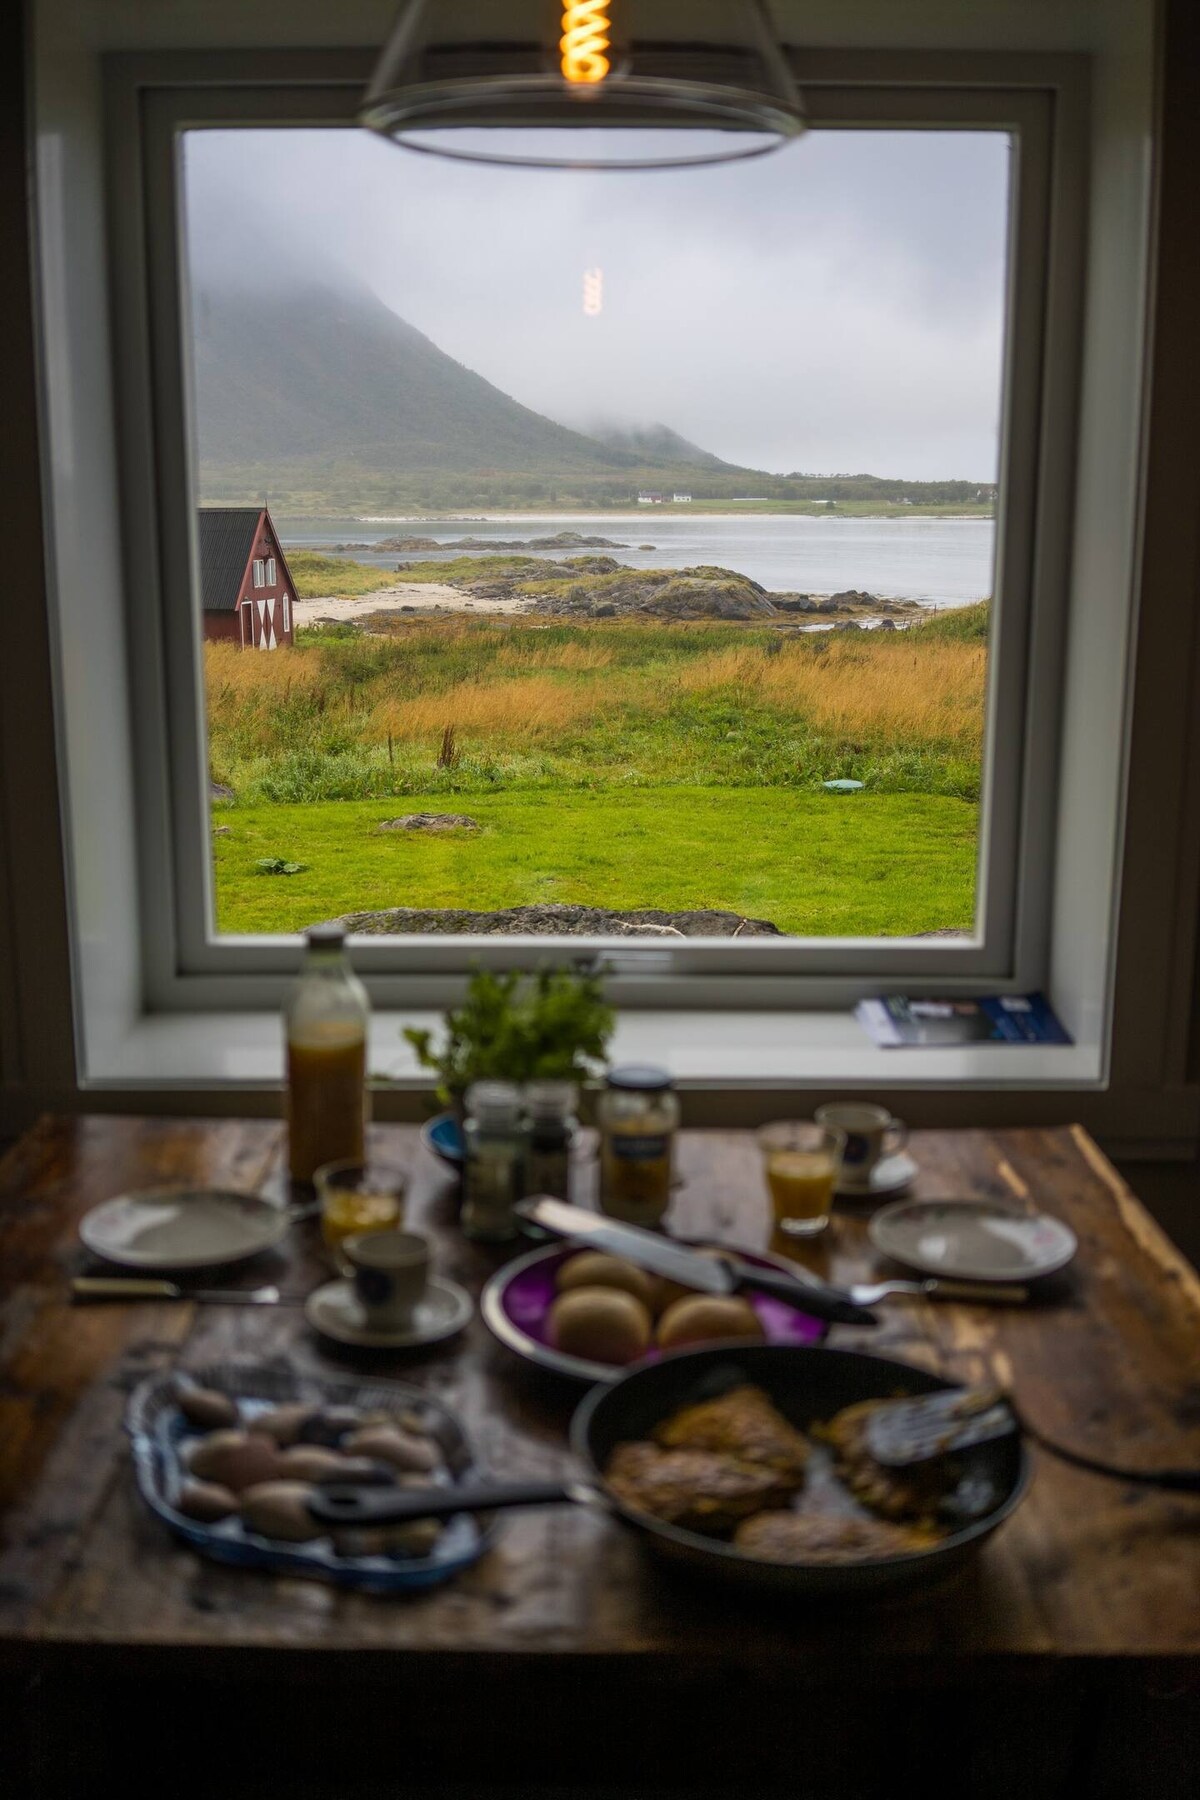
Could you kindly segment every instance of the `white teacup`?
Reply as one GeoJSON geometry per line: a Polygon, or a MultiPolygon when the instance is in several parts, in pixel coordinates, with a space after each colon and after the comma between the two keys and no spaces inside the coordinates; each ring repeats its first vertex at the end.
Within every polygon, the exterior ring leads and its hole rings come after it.
{"type": "Polygon", "coordinates": [[[431,1254],[429,1241],[418,1233],[398,1230],[385,1230],[357,1234],[342,1241],[341,1252],[353,1270],[353,1284],[368,1330],[384,1332],[407,1330],[427,1289],[431,1254]]]}
{"type": "Polygon", "coordinates": [[[865,1102],[843,1102],[824,1105],[816,1109],[815,1118],[822,1125],[841,1132],[845,1136],[840,1183],[844,1188],[868,1187],[873,1172],[880,1161],[899,1152],[907,1144],[908,1130],[903,1121],[893,1117],[885,1107],[865,1102]]]}

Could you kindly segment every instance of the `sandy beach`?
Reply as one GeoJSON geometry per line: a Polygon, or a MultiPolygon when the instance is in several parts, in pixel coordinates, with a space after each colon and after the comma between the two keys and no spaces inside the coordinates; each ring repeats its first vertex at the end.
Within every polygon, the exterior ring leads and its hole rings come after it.
{"type": "Polygon", "coordinates": [[[413,582],[383,588],[362,596],[296,599],[292,606],[296,626],[309,626],[318,622],[359,622],[374,613],[443,611],[488,614],[524,614],[531,609],[532,602],[524,599],[475,599],[456,587],[448,584],[413,582]]]}

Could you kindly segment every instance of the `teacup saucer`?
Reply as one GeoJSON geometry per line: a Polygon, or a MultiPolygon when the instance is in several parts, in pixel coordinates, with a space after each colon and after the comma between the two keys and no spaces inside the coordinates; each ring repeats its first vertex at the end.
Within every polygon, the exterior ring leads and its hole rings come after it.
{"type": "Polygon", "coordinates": [[[910,1185],[919,1170],[915,1160],[905,1152],[900,1151],[881,1159],[872,1169],[868,1180],[856,1182],[849,1177],[849,1172],[843,1169],[837,1185],[837,1194],[847,1198],[870,1199],[887,1197],[898,1193],[910,1185]]]}
{"type": "Polygon", "coordinates": [[[409,1326],[392,1332],[368,1329],[350,1279],[332,1280],[309,1295],[305,1303],[305,1316],[316,1331],[338,1342],[361,1348],[396,1349],[411,1348],[435,1343],[460,1331],[474,1314],[474,1302],[461,1286],[443,1277],[433,1276],[409,1326]]]}

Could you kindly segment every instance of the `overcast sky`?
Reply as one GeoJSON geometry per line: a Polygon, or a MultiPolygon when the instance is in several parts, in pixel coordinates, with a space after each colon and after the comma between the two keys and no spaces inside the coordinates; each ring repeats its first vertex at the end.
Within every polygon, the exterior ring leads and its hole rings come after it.
{"type": "Polygon", "coordinates": [[[185,147],[192,266],[202,283],[358,279],[450,354],[525,404],[567,424],[662,422],[729,461],[774,471],[867,472],[896,477],[996,479],[1010,144],[1001,133],[815,131],[760,161],[694,171],[632,175],[481,168],[403,151],[357,130],[191,132],[185,147]],[[583,306],[585,270],[603,270],[603,311],[587,317],[583,306]]]}

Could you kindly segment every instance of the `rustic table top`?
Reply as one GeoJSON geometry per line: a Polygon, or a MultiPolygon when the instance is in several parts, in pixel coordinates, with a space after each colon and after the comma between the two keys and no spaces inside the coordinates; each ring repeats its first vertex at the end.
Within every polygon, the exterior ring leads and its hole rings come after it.
{"type": "MultiPolygon", "coordinates": [[[[76,1228],[85,1210],[123,1189],[179,1180],[254,1188],[279,1176],[283,1131],[269,1122],[46,1117],[0,1163],[0,1659],[9,1666],[73,1652],[144,1654],[307,1652],[353,1651],[360,1670],[379,1652],[660,1659],[682,1666],[755,1665],[793,1682],[858,1670],[903,1684],[1019,1670],[1021,1678],[1085,1659],[1142,1660],[1190,1680],[1200,1665],[1200,1501],[1097,1478],[1037,1453],[1028,1499],[968,1569],[942,1588],[869,1609],[781,1607],[688,1582],[607,1517],[579,1506],[505,1516],[496,1549],[458,1581],[428,1594],[387,1601],[202,1562],[145,1511],[135,1492],[122,1419],[129,1391],[144,1375],[232,1355],[290,1359],[306,1371],[382,1373],[426,1389],[460,1412],[483,1463],[502,1476],[554,1477],[569,1465],[564,1431],[579,1390],[523,1364],[493,1341],[477,1317],[460,1340],[415,1357],[342,1353],[310,1332],[298,1307],[228,1308],[171,1303],[70,1307],[65,1282],[84,1265],[76,1228]]],[[[1200,1465],[1200,1283],[1082,1129],[915,1134],[923,1197],[1009,1196],[1063,1216],[1080,1236],[1079,1258],[1043,1303],[1020,1309],[904,1301],[887,1304],[876,1332],[836,1329],[834,1342],[873,1348],[961,1380],[1002,1379],[1042,1430],[1102,1457],[1140,1466],[1200,1465]]],[[[751,1134],[690,1132],[682,1136],[674,1225],[682,1234],[762,1248],[770,1231],[758,1157],[751,1134]]],[[[465,1243],[454,1227],[454,1186],[408,1127],[378,1127],[380,1145],[411,1162],[410,1221],[434,1235],[438,1267],[475,1290],[502,1258],[465,1243]]],[[[809,1265],[841,1282],[877,1273],[861,1207],[843,1204],[809,1265]]],[[[239,1275],[303,1292],[327,1275],[313,1224],[239,1275]]]]}

